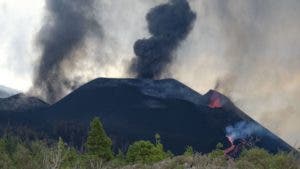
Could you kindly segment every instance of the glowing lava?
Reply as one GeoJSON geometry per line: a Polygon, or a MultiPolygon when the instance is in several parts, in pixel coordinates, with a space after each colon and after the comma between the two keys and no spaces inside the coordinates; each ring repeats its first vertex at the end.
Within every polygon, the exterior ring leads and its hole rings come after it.
{"type": "Polygon", "coordinates": [[[231,145],[230,147],[224,150],[224,154],[226,155],[231,152],[235,149],[235,146],[233,142],[234,141],[232,137],[228,136],[226,136],[229,141],[231,145]]]}
{"type": "Polygon", "coordinates": [[[217,92],[214,92],[210,98],[210,102],[208,106],[211,108],[221,108],[222,107],[221,100],[220,96],[219,95],[217,92]]]}

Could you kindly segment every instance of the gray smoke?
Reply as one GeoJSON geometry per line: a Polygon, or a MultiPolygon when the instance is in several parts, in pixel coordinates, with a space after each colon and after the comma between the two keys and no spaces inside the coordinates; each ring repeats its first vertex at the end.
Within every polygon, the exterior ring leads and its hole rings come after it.
{"type": "Polygon", "coordinates": [[[181,41],[184,40],[192,28],[193,22],[196,18],[196,14],[191,10],[189,5],[186,0],[170,0],[168,3],[157,6],[150,10],[146,17],[148,24],[148,29],[152,36],[147,39],[141,39],[137,41],[134,45],[134,51],[137,57],[133,59],[130,71],[136,74],[138,78],[158,78],[165,70],[167,66],[172,60],[172,53],[178,46],[181,41]]]}
{"type": "Polygon", "coordinates": [[[45,19],[44,24],[38,34],[38,43],[42,50],[42,53],[40,61],[34,81],[34,90],[40,90],[42,96],[49,102],[56,102],[64,93],[64,88],[71,88],[76,87],[76,83],[70,80],[67,76],[61,65],[65,60],[72,60],[74,56],[72,55],[75,50],[83,46],[84,43],[89,32],[95,33],[99,33],[100,27],[95,18],[94,8],[94,0],[46,0],[46,6],[48,14],[45,19]]]}
{"type": "Polygon", "coordinates": [[[250,122],[242,121],[231,126],[227,126],[226,129],[226,136],[230,137],[234,140],[239,139],[244,139],[253,135],[260,135],[264,133],[264,131],[262,127],[257,124],[253,123],[255,122],[250,122]]]}
{"type": "Polygon", "coordinates": [[[300,14],[300,0],[294,0],[279,1],[269,0],[204,0],[202,1],[194,0],[189,2],[194,11],[197,11],[197,20],[189,36],[177,51],[176,55],[185,55],[185,57],[179,57],[173,63],[170,69],[174,77],[195,89],[203,93],[215,86],[218,90],[231,98],[236,104],[253,118],[286,140],[292,145],[299,144],[300,138],[300,125],[298,122],[300,118],[300,107],[299,103],[300,89],[300,80],[299,76],[300,70],[300,47],[300,22],[299,18],[300,14]]]}

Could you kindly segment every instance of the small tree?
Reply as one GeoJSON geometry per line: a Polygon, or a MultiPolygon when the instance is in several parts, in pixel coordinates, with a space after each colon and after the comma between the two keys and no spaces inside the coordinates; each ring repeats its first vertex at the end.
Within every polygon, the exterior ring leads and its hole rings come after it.
{"type": "Polygon", "coordinates": [[[133,163],[147,163],[147,164],[160,161],[166,158],[166,153],[159,147],[158,147],[149,141],[138,141],[133,144],[129,146],[126,156],[127,161],[133,163]]]}
{"type": "Polygon", "coordinates": [[[147,164],[160,161],[166,158],[171,157],[174,155],[169,151],[170,152],[165,152],[162,144],[161,143],[159,134],[155,134],[155,144],[149,141],[145,141],[143,140],[134,142],[133,144],[129,146],[126,156],[126,160],[129,162],[134,163],[136,162],[141,163],[147,163],[147,164]]]}
{"type": "Polygon", "coordinates": [[[93,119],[90,124],[90,130],[88,134],[87,142],[86,143],[87,153],[90,155],[92,155],[100,158],[105,160],[109,160],[112,159],[113,155],[112,150],[112,143],[111,139],[107,136],[104,130],[99,118],[97,117],[93,119]]]}

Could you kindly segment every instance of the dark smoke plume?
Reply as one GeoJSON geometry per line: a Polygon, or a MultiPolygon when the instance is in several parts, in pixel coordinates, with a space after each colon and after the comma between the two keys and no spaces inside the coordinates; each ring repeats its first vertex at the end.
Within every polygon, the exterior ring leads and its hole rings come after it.
{"type": "Polygon", "coordinates": [[[152,36],[148,39],[141,39],[137,41],[134,45],[134,51],[137,56],[132,62],[130,69],[130,71],[136,74],[138,78],[159,78],[165,69],[168,64],[172,61],[172,53],[177,47],[181,41],[185,39],[192,27],[194,21],[197,15],[191,10],[189,5],[186,0],[170,0],[169,3],[160,5],[150,10],[146,17],[148,24],[148,29],[152,36]]]}
{"type": "Polygon", "coordinates": [[[62,69],[61,63],[66,60],[72,60],[72,52],[81,47],[85,41],[86,37],[89,32],[97,32],[100,28],[95,18],[93,7],[94,7],[94,0],[46,0],[47,15],[43,26],[38,35],[38,45],[42,48],[42,53],[39,65],[38,66],[34,81],[34,90],[40,90],[41,94],[47,101],[52,102],[57,101],[64,93],[64,89],[72,87],[74,82],[69,80],[62,69]]]}

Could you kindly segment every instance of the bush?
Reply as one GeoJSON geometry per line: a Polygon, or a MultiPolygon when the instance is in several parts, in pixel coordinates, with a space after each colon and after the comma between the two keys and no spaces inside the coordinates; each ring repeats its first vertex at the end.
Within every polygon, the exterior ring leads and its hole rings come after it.
{"type": "Polygon", "coordinates": [[[193,146],[187,146],[185,151],[184,154],[186,156],[190,156],[194,155],[194,151],[192,147],[193,146]]]}
{"type": "Polygon", "coordinates": [[[117,155],[116,153],[115,158],[110,161],[110,166],[116,168],[120,168],[118,167],[125,166],[127,163],[126,158],[123,152],[119,149],[117,155]]]}
{"type": "Polygon", "coordinates": [[[208,156],[209,158],[214,159],[218,158],[221,159],[225,160],[224,151],[222,150],[223,146],[223,145],[222,143],[218,143],[216,146],[216,149],[209,153],[208,156]]]}
{"type": "Polygon", "coordinates": [[[272,157],[270,168],[275,169],[296,169],[300,168],[299,164],[297,164],[296,160],[292,154],[288,154],[283,152],[276,154],[272,157]]]}
{"type": "Polygon", "coordinates": [[[267,152],[266,150],[258,148],[254,148],[249,150],[244,150],[239,158],[237,162],[237,167],[241,169],[249,168],[262,169],[269,169],[271,166],[272,155],[267,152]]]}
{"type": "Polygon", "coordinates": [[[9,167],[13,166],[13,164],[9,156],[5,151],[5,146],[2,138],[0,141],[0,168],[11,168],[9,167]]]}
{"type": "Polygon", "coordinates": [[[126,160],[131,163],[145,163],[147,164],[160,161],[168,157],[166,151],[165,153],[160,143],[156,145],[155,145],[149,141],[138,141],[133,144],[129,146],[126,156],[126,160]]]}
{"type": "Polygon", "coordinates": [[[274,155],[267,152],[266,150],[258,148],[254,148],[252,149],[243,151],[240,157],[237,162],[237,167],[241,169],[292,169],[299,169],[300,167],[298,162],[297,164],[297,159],[291,154],[281,152],[274,155]]]}

